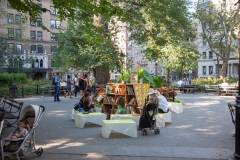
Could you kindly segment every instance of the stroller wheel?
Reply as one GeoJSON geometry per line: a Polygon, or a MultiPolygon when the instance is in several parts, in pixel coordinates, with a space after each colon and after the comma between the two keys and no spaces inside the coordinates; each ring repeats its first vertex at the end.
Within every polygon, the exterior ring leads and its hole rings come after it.
{"type": "Polygon", "coordinates": [[[41,156],[43,152],[43,148],[39,147],[41,148],[38,148],[37,152],[36,150],[36,154],[40,157],[41,156]]]}
{"type": "Polygon", "coordinates": [[[147,135],[147,130],[142,130],[142,135],[147,135]]]}
{"type": "Polygon", "coordinates": [[[154,134],[157,134],[157,129],[154,129],[154,134]]]}
{"type": "Polygon", "coordinates": [[[158,128],[156,131],[157,134],[160,134],[160,130],[158,128]]]}

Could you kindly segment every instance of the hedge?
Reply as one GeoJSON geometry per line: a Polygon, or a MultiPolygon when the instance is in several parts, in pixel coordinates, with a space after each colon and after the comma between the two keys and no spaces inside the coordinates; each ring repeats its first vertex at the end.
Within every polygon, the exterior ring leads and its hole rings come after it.
{"type": "Polygon", "coordinates": [[[0,87],[5,87],[10,85],[14,83],[21,83],[21,84],[26,82],[27,81],[27,77],[26,74],[22,73],[2,73],[4,74],[0,74],[0,87]]]}

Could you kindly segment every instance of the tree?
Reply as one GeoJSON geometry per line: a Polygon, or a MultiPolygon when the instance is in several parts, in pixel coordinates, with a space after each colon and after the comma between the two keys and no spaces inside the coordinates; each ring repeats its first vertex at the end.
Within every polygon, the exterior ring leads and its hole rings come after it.
{"type": "Polygon", "coordinates": [[[106,84],[109,79],[109,70],[118,70],[120,67],[120,62],[121,60],[119,56],[118,49],[111,40],[110,33],[100,25],[94,25],[94,17],[87,13],[79,10],[75,14],[75,18],[74,22],[69,22],[69,29],[64,33],[58,34],[58,39],[59,43],[58,52],[54,55],[55,63],[58,67],[62,67],[62,69],[66,69],[71,68],[81,69],[87,71],[94,71],[97,79],[97,84],[106,84]],[[99,73],[106,73],[105,75],[99,73]]]}
{"type": "Polygon", "coordinates": [[[226,71],[229,59],[231,55],[233,55],[236,50],[237,46],[237,44],[233,41],[238,39],[237,30],[238,32],[239,25],[240,23],[239,18],[240,4],[236,5],[234,5],[236,2],[235,3],[231,0],[224,0],[223,2],[218,4],[214,4],[210,2],[202,4],[201,5],[198,1],[196,15],[198,19],[199,19],[201,23],[202,33],[201,35],[204,42],[208,43],[209,47],[216,55],[216,56],[221,58],[223,62],[222,69],[222,73],[221,75],[224,79],[226,76],[226,71]]]}

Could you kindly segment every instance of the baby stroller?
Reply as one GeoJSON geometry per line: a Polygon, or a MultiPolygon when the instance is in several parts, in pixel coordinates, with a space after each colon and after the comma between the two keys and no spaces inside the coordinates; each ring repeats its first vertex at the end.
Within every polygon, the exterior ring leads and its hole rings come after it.
{"type": "MultiPolygon", "coordinates": [[[[2,129],[4,124],[5,116],[5,110],[1,109],[0,110],[0,135],[2,132],[2,129]]],[[[1,134],[0,136],[0,140],[1,154],[1,159],[4,160],[3,146],[1,134]]]]}
{"type": "Polygon", "coordinates": [[[146,99],[145,101],[144,108],[143,106],[142,114],[139,121],[139,129],[142,130],[142,135],[147,135],[147,130],[154,130],[154,134],[160,134],[160,130],[157,128],[156,127],[156,121],[155,116],[158,112],[158,105],[154,99],[152,98],[151,97],[147,103],[146,105],[146,99]]]}
{"type": "MultiPolygon", "coordinates": [[[[29,155],[27,154],[32,153],[33,149],[34,151],[38,156],[41,156],[43,152],[43,150],[41,147],[37,149],[35,147],[35,129],[37,126],[41,118],[44,111],[45,111],[45,107],[44,106],[36,105],[28,105],[21,111],[19,120],[26,120],[31,129],[29,130],[28,134],[24,137],[19,138],[15,139],[10,139],[10,136],[15,135],[13,134],[20,130],[19,129],[18,126],[15,131],[13,133],[12,132],[8,138],[4,139],[4,143],[3,148],[4,154],[9,155],[16,155],[16,159],[20,160],[20,156],[29,155]]],[[[9,158],[8,156],[7,159],[9,158]]]]}

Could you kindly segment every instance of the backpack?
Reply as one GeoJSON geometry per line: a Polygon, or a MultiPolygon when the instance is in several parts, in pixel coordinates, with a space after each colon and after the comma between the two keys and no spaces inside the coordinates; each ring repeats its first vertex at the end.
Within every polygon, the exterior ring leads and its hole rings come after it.
{"type": "Polygon", "coordinates": [[[56,85],[55,80],[55,76],[52,81],[52,85],[56,85]]]}
{"type": "Polygon", "coordinates": [[[79,86],[81,86],[85,87],[85,80],[83,79],[79,79],[79,86]]]}

